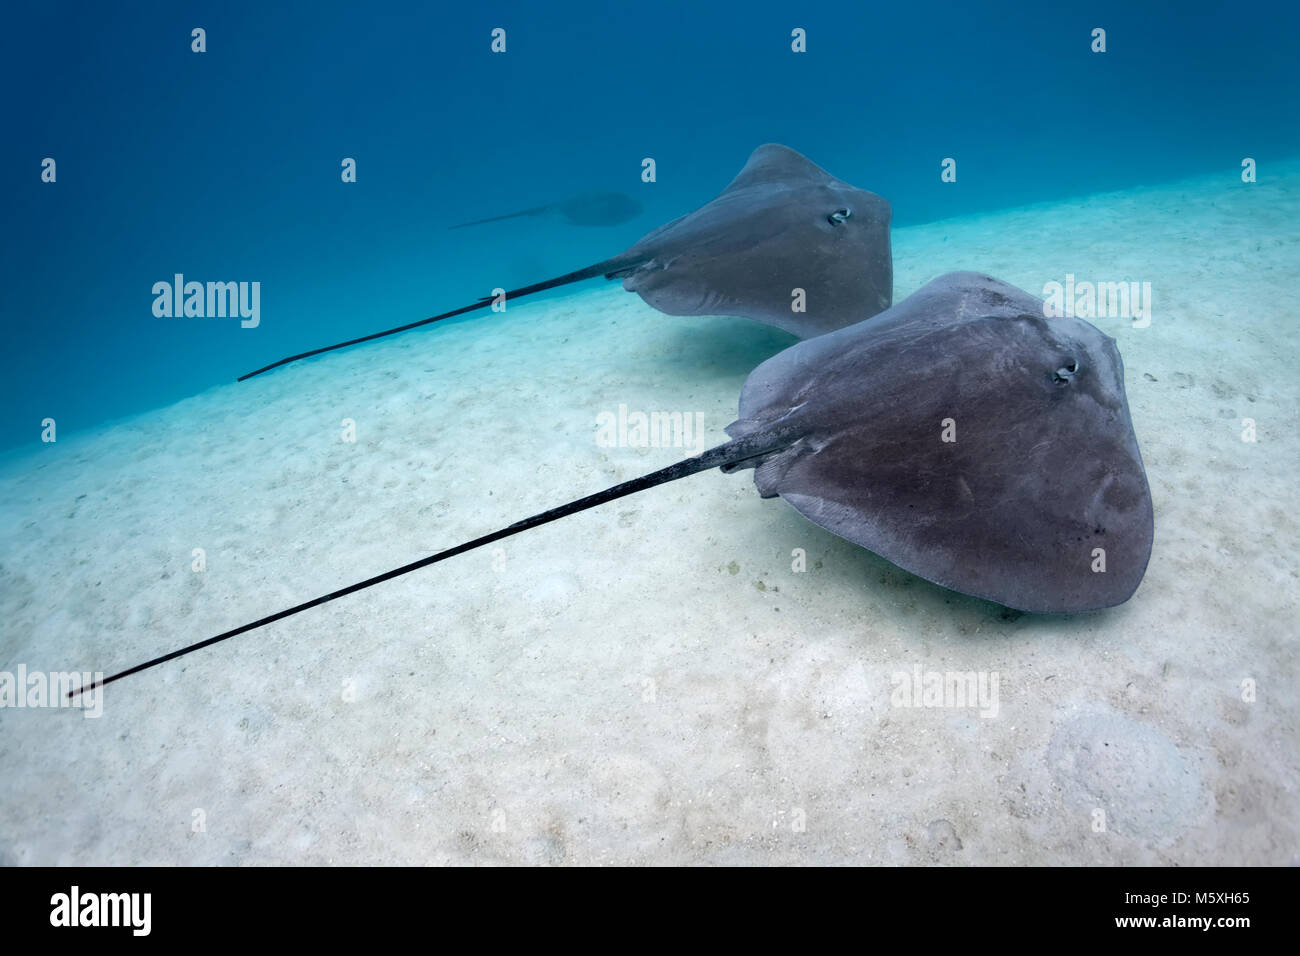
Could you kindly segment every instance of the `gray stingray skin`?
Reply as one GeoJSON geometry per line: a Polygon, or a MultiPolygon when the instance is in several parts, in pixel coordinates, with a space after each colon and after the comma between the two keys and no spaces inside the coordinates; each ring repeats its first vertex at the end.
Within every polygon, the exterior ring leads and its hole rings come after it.
{"type": "Polygon", "coordinates": [[[1033,613],[1067,613],[1110,607],[1130,598],[1144,575],[1153,539],[1153,514],[1149,489],[1127,406],[1121,359],[1113,339],[1079,318],[1044,318],[1042,301],[997,279],[973,273],[952,273],[936,279],[880,316],[795,345],[763,363],[748,377],[741,394],[739,420],[726,428],[733,439],[766,431],[794,436],[784,449],[756,461],[755,482],[763,497],[779,495],[813,522],[938,585],[1033,613]],[[956,443],[940,441],[943,419],[955,420],[956,443]],[[1092,571],[1096,547],[1105,551],[1105,573],[1092,571]],[[1074,362],[1078,371],[1058,383],[1053,374],[1074,362]]]}
{"type": "Polygon", "coordinates": [[[789,147],[769,143],[757,148],[735,180],[712,202],[653,231],[608,264],[607,276],[622,278],[625,290],[635,292],[653,308],[671,315],[735,315],[774,325],[807,339],[886,310],[892,302],[891,205],[882,197],[840,181],[789,147]],[[806,291],[806,312],[792,312],[792,292],[796,287],[806,291]],[[842,209],[850,213],[844,221],[832,222],[831,216],[842,209]],[[636,263],[631,269],[619,269],[623,262],[636,263]]]}

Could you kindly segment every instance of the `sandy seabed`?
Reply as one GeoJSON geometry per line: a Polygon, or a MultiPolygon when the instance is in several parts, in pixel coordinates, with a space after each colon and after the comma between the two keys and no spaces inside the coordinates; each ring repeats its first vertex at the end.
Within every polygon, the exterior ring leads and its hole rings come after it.
{"type": "MultiPolygon", "coordinates": [[[[1300,322],[1300,163],[1289,163],[1247,186],[1234,173],[895,230],[896,302],[943,271],[982,270],[1038,294],[1047,281],[1150,281],[1151,326],[1098,318],[1124,355],[1128,395],[1155,502],[1156,542],[1144,584],[1125,606],[1070,618],[1028,616],[933,586],[812,525],[781,501],[759,499],[749,474],[702,474],[576,516],[314,610],[110,686],[97,720],[71,709],[0,708],[0,862],[9,864],[532,863],[1300,863],[1300,730],[1297,726],[1297,329],[1300,322]],[[895,707],[897,672],[996,674],[997,716],[969,707],[895,707]]],[[[701,413],[708,445],[723,441],[746,373],[795,339],[745,320],[667,318],[610,284],[335,354],[9,457],[0,472],[0,671],[117,670],[680,459],[682,448],[602,447],[596,417],[618,410],[701,413]]],[[[267,359],[250,333],[250,366],[267,359]]]]}

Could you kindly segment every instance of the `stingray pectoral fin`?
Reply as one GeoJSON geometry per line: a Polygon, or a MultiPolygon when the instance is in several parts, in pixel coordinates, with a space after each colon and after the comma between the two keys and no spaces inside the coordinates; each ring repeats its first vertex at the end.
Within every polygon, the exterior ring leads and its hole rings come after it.
{"type": "Polygon", "coordinates": [[[770,432],[728,442],[670,466],[522,520],[502,529],[283,610],[198,642],[173,651],[68,692],[67,697],[71,699],[84,692],[97,688],[297,614],[531,529],[647,489],[717,467],[721,468],[771,453],[781,447],[784,440],[770,432]]]}
{"type": "MultiPolygon", "coordinates": [[[[243,381],[285,365],[309,357],[367,342],[489,307],[498,297],[484,296],[473,304],[404,325],[286,357],[249,373],[239,376],[238,381],[243,381]]],[[[590,278],[606,276],[610,269],[626,267],[625,257],[616,257],[589,267],[538,283],[505,292],[505,299],[510,300],[590,278]]]]}

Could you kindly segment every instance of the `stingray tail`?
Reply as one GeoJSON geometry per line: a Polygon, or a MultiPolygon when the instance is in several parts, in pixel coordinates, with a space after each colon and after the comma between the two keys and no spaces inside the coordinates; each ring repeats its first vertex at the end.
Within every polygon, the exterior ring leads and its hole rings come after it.
{"type": "Polygon", "coordinates": [[[550,204],[511,213],[462,223],[447,227],[451,229],[457,229],[519,217],[541,215],[553,208],[550,204]]]}
{"type": "Polygon", "coordinates": [[[517,534],[635,493],[716,467],[724,468],[767,455],[789,444],[789,439],[765,433],[733,440],[662,469],[516,522],[505,528],[329,593],[147,661],[67,693],[70,698],[291,616],[517,534]]]}
{"type": "MultiPolygon", "coordinates": [[[[287,364],[313,356],[367,342],[460,315],[490,307],[497,300],[489,295],[474,304],[390,329],[287,357],[239,377],[241,382],[287,364]]],[[[546,281],[506,292],[504,298],[509,300],[599,276],[616,277],[635,263],[620,256],[546,281]]]]}

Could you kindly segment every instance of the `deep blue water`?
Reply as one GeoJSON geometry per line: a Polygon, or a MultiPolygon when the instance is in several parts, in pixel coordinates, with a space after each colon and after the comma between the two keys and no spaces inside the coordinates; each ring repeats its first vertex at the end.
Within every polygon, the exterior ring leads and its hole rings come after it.
{"type": "MultiPolygon", "coordinates": [[[[783,141],[845,180],[891,199],[896,226],[1217,171],[1234,178],[1245,155],[1258,159],[1263,180],[1271,160],[1300,154],[1297,5],[1220,3],[793,4],[761,1],[731,4],[658,3],[372,4],[43,4],[10,9],[0,47],[6,107],[3,177],[3,447],[36,446],[44,417],[57,419],[60,436],[196,393],[288,353],[409,321],[607,258],[653,227],[712,198],[761,142],[783,141]],[[193,280],[261,282],[261,325],[243,330],[235,319],[156,318],[152,285],[177,273],[193,280]],[[622,189],[642,199],[646,212],[619,227],[589,230],[533,218],[450,232],[451,224],[563,198],[587,188],[622,189]],[[958,159],[958,182],[940,183],[942,158],[958,159]],[[507,53],[490,53],[490,30],[507,30],[507,53]],[[790,52],[792,28],[807,30],[808,53],[790,52]],[[357,159],[358,182],[340,182],[342,158],[357,159]],[[1090,52],[1092,28],[1107,29],[1107,53],[1090,52]],[[641,159],[657,160],[658,182],[641,183],[641,159]],[[207,53],[191,53],[190,30],[206,29],[207,53]],[[43,158],[57,160],[57,182],[41,182],[43,158]]],[[[425,331],[431,353],[447,328],[425,331]]]]}

